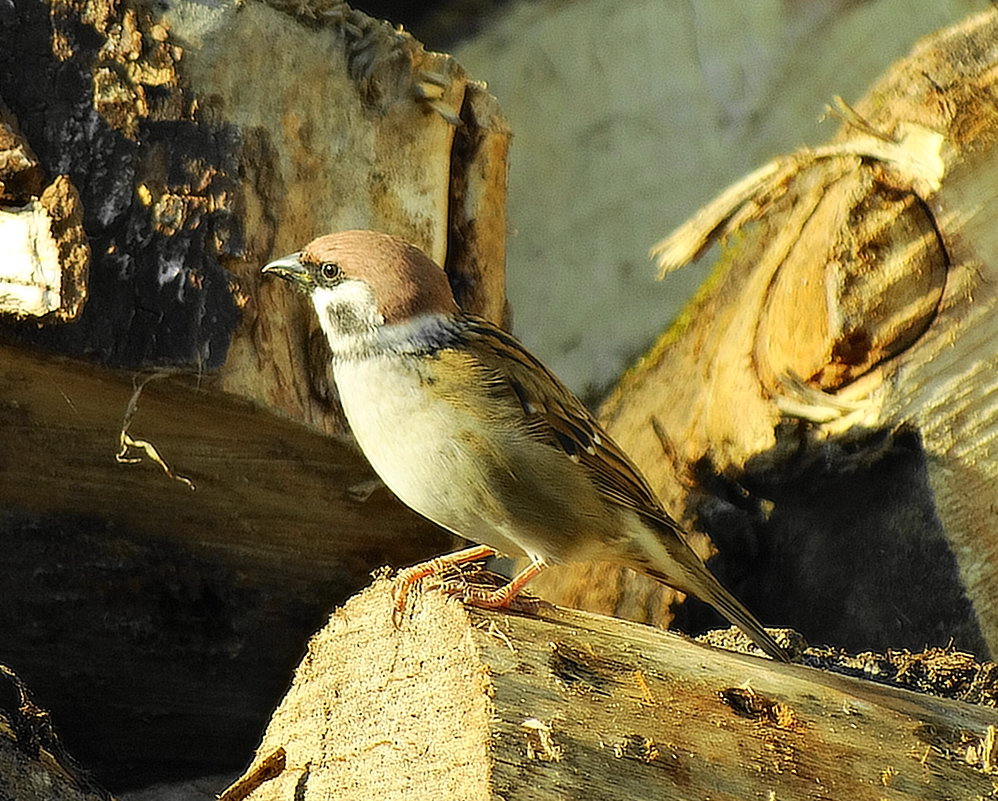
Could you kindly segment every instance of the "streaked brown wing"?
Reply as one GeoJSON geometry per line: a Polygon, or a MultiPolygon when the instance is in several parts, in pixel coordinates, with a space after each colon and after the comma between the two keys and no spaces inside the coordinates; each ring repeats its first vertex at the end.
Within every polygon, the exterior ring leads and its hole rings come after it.
{"type": "Polygon", "coordinates": [[[567,457],[589,470],[598,489],[610,500],[671,525],[676,525],[663,509],[655,494],[629,458],[603,429],[584,405],[539,361],[534,357],[513,337],[486,320],[468,315],[467,337],[474,340],[483,367],[516,398],[526,417],[530,433],[540,441],[562,451],[567,457]]]}

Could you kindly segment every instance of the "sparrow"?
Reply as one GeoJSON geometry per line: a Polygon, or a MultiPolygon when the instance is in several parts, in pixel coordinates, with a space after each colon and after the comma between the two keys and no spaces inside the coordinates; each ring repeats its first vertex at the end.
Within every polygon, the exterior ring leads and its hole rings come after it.
{"type": "Polygon", "coordinates": [[[714,576],[687,543],[679,524],[665,511],[644,476],[580,401],[515,338],[491,322],[459,309],[443,269],[412,243],[375,231],[351,230],[318,237],[299,252],[267,263],[262,272],[287,280],[309,296],[332,353],[332,373],[347,420],[359,446],[383,482],[406,505],[437,524],[479,545],[403,572],[399,579],[410,582],[450,564],[497,554],[528,557],[531,564],[503,588],[491,593],[481,590],[471,600],[485,606],[505,606],[543,567],[564,562],[598,560],[618,563],[711,604],[773,658],[789,662],[789,657],[750,613],[714,576]]]}

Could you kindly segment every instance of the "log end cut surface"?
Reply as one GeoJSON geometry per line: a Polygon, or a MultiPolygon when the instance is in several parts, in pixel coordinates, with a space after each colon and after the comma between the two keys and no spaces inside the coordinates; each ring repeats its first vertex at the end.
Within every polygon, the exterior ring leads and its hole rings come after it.
{"type": "Polygon", "coordinates": [[[336,612],[327,626],[313,638],[287,697],[275,713],[251,770],[222,797],[227,801],[300,798],[374,799],[421,798],[488,799],[489,682],[463,609],[438,594],[423,595],[412,610],[393,621],[393,603],[389,581],[380,581],[336,612]],[[272,780],[253,786],[276,759],[284,766],[272,780]]]}

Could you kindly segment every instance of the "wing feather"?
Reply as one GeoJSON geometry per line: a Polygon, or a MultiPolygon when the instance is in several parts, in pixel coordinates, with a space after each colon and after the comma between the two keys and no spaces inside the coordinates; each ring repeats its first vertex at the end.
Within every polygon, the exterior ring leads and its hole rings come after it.
{"type": "Polygon", "coordinates": [[[492,376],[498,390],[507,392],[520,406],[526,419],[528,431],[538,440],[563,452],[565,456],[589,471],[596,486],[607,499],[674,528],[676,524],[664,510],[650,486],[630,459],[605,431],[585,406],[538,360],[533,356],[512,336],[486,320],[469,315],[465,336],[476,343],[475,351],[488,375],[492,376]]]}

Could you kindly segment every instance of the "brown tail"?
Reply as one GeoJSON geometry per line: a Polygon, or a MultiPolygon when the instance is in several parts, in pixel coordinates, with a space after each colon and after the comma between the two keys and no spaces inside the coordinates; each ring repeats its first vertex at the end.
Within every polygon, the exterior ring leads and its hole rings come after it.
{"type": "Polygon", "coordinates": [[[693,595],[710,604],[716,609],[730,622],[740,629],[764,652],[776,661],[791,662],[790,656],[766,631],[760,622],[728,591],[720,583],[701,562],[700,570],[696,571],[695,582],[692,588],[685,586],[685,582],[680,582],[648,567],[644,567],[644,572],[662,583],[693,595]]]}

